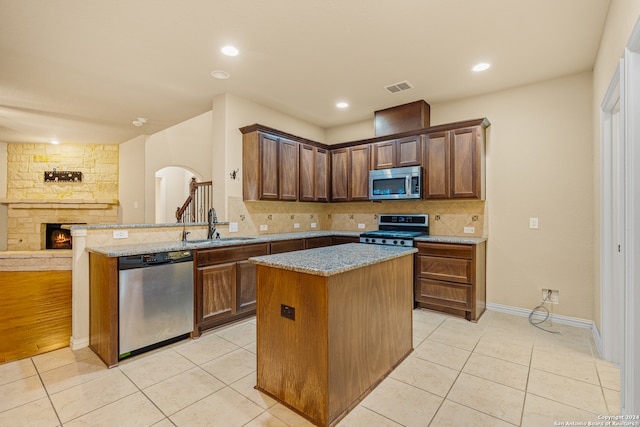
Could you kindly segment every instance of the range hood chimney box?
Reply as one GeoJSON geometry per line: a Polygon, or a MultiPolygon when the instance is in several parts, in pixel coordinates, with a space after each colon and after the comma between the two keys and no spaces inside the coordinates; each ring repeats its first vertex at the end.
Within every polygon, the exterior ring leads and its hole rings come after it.
{"type": "Polygon", "coordinates": [[[426,128],[430,126],[430,106],[425,100],[421,100],[410,103],[377,111],[374,114],[375,136],[383,136],[426,128]]]}

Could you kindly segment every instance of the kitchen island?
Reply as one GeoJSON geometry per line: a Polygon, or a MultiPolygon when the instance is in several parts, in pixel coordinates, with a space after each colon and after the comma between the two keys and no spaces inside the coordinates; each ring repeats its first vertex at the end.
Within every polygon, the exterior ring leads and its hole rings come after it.
{"type": "Polygon", "coordinates": [[[332,426],[342,418],[399,364],[412,350],[413,268],[413,254],[418,250],[411,248],[352,243],[343,245],[249,258],[249,262],[257,264],[257,389],[273,397],[320,426],[332,426]]]}

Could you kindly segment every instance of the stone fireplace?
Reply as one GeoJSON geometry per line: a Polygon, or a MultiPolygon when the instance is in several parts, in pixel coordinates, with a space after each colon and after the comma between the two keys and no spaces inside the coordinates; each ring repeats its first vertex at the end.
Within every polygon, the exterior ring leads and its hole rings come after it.
{"type": "MultiPolygon", "coordinates": [[[[8,214],[7,251],[35,251],[51,249],[47,243],[50,238],[47,234],[47,224],[117,224],[118,220],[117,200],[36,200],[30,199],[15,200],[5,199],[0,202],[8,205],[8,214]]],[[[60,240],[58,249],[71,249],[70,235],[65,235],[66,230],[56,233],[56,237],[60,240]],[[63,247],[68,236],[69,247],[63,247]]],[[[58,225],[57,230],[61,230],[58,225]]]]}

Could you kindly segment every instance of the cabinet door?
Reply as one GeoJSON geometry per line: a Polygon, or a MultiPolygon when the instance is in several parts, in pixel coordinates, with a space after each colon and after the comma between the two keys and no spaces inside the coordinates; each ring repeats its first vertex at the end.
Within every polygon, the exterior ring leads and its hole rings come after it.
{"type": "Polygon", "coordinates": [[[325,237],[319,237],[309,238],[305,239],[305,249],[309,249],[322,247],[331,246],[332,244],[332,240],[331,236],[327,236],[325,237]]]}
{"type": "Polygon", "coordinates": [[[444,199],[450,197],[450,158],[449,154],[450,140],[449,131],[444,132],[439,132],[427,135],[425,139],[424,170],[424,190],[423,197],[426,199],[444,199]]]}
{"type": "Polygon", "coordinates": [[[316,200],[325,202],[329,200],[329,179],[330,163],[328,150],[320,148],[317,148],[315,152],[315,193],[316,200]]]}
{"type": "Polygon", "coordinates": [[[256,308],[256,265],[252,264],[247,261],[243,261],[236,264],[237,278],[237,312],[251,310],[256,308]]]}
{"type": "Polygon", "coordinates": [[[264,134],[260,134],[259,145],[260,188],[260,199],[273,199],[277,200],[279,196],[278,185],[278,139],[264,134]]]}
{"type": "Polygon", "coordinates": [[[476,133],[476,127],[464,128],[451,131],[451,198],[480,198],[480,151],[478,145],[478,139],[476,133]]]}
{"type": "Polygon", "coordinates": [[[212,266],[201,267],[197,269],[197,281],[198,285],[201,289],[202,300],[201,301],[201,307],[197,307],[197,315],[199,323],[203,321],[208,321],[234,314],[236,311],[236,267],[235,263],[229,263],[212,266]]]}
{"type": "Polygon", "coordinates": [[[421,143],[422,137],[419,135],[398,139],[396,142],[397,151],[395,166],[400,167],[417,166],[421,165],[422,158],[421,143]]]}
{"type": "Polygon", "coordinates": [[[299,172],[300,176],[299,190],[300,192],[299,199],[301,201],[316,201],[316,157],[317,155],[316,148],[312,146],[304,144],[300,144],[300,158],[299,156],[300,168],[299,172]]]}
{"type": "Polygon", "coordinates": [[[298,159],[299,151],[297,142],[291,141],[284,139],[280,139],[279,144],[279,174],[279,200],[290,200],[294,201],[298,200],[298,185],[299,181],[298,170],[298,159]]]}
{"type": "Polygon", "coordinates": [[[354,201],[369,200],[369,194],[368,187],[370,164],[370,148],[368,144],[358,146],[350,147],[350,175],[349,180],[350,200],[354,201]]]}
{"type": "Polygon", "coordinates": [[[349,151],[346,147],[339,149],[331,150],[331,201],[349,201],[349,151]]]}
{"type": "Polygon", "coordinates": [[[359,237],[339,236],[333,236],[332,239],[332,245],[336,245],[350,243],[359,243],[359,237]]]}
{"type": "Polygon", "coordinates": [[[396,160],[397,156],[396,149],[397,147],[396,140],[389,141],[379,142],[372,145],[372,169],[382,169],[391,168],[396,166],[396,160]]]}
{"type": "Polygon", "coordinates": [[[304,239],[293,239],[291,240],[277,241],[271,242],[271,248],[270,253],[273,254],[302,250],[304,249],[304,239]]]}

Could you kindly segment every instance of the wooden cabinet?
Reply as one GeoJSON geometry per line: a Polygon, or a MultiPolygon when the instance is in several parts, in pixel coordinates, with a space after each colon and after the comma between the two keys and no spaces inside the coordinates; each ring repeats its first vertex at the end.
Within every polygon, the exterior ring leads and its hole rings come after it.
{"type": "Polygon", "coordinates": [[[359,243],[359,237],[355,236],[354,237],[348,236],[332,236],[332,245],[337,245],[349,243],[359,243]]]}
{"type": "Polygon", "coordinates": [[[254,256],[267,255],[269,251],[269,243],[261,243],[238,246],[197,250],[195,257],[196,262],[195,289],[196,336],[207,329],[245,317],[255,314],[256,285],[255,265],[247,263],[247,259],[254,256]]]}
{"type": "Polygon", "coordinates": [[[118,258],[110,257],[91,252],[89,252],[89,346],[102,360],[109,367],[117,366],[119,359],[118,324],[119,326],[118,311],[119,302],[118,297],[119,279],[118,258]]]}
{"type": "Polygon", "coordinates": [[[421,164],[422,158],[422,137],[419,135],[407,137],[372,144],[372,169],[382,169],[400,167],[416,166],[421,164]]]}
{"type": "Polygon", "coordinates": [[[331,150],[331,201],[364,201],[369,200],[368,189],[368,179],[370,164],[370,144],[356,145],[358,146],[347,147],[331,150]]]}
{"type": "Polygon", "coordinates": [[[416,246],[419,251],[415,256],[415,298],[417,306],[444,312],[462,317],[471,321],[477,321],[484,311],[486,306],[486,242],[481,242],[477,244],[461,244],[417,242],[416,246]]]}
{"type": "Polygon", "coordinates": [[[424,187],[424,199],[484,199],[484,193],[485,162],[484,157],[484,127],[479,125],[427,134],[425,138],[423,163],[425,172],[424,187]]]}
{"type": "Polygon", "coordinates": [[[304,244],[305,246],[304,239],[290,239],[292,240],[275,241],[270,243],[270,253],[275,254],[301,250],[305,249],[304,244]]]}
{"type": "Polygon", "coordinates": [[[298,200],[298,143],[287,139],[261,132],[255,131],[243,135],[243,200],[298,200]]]}
{"type": "Polygon", "coordinates": [[[326,202],[329,198],[329,159],[328,150],[321,148],[305,144],[299,144],[300,149],[299,158],[299,173],[300,177],[299,182],[299,201],[317,201],[326,202]]]}
{"type": "Polygon", "coordinates": [[[317,248],[322,247],[331,246],[332,244],[332,237],[330,236],[324,236],[322,237],[306,238],[304,248],[307,249],[317,248]]]}

